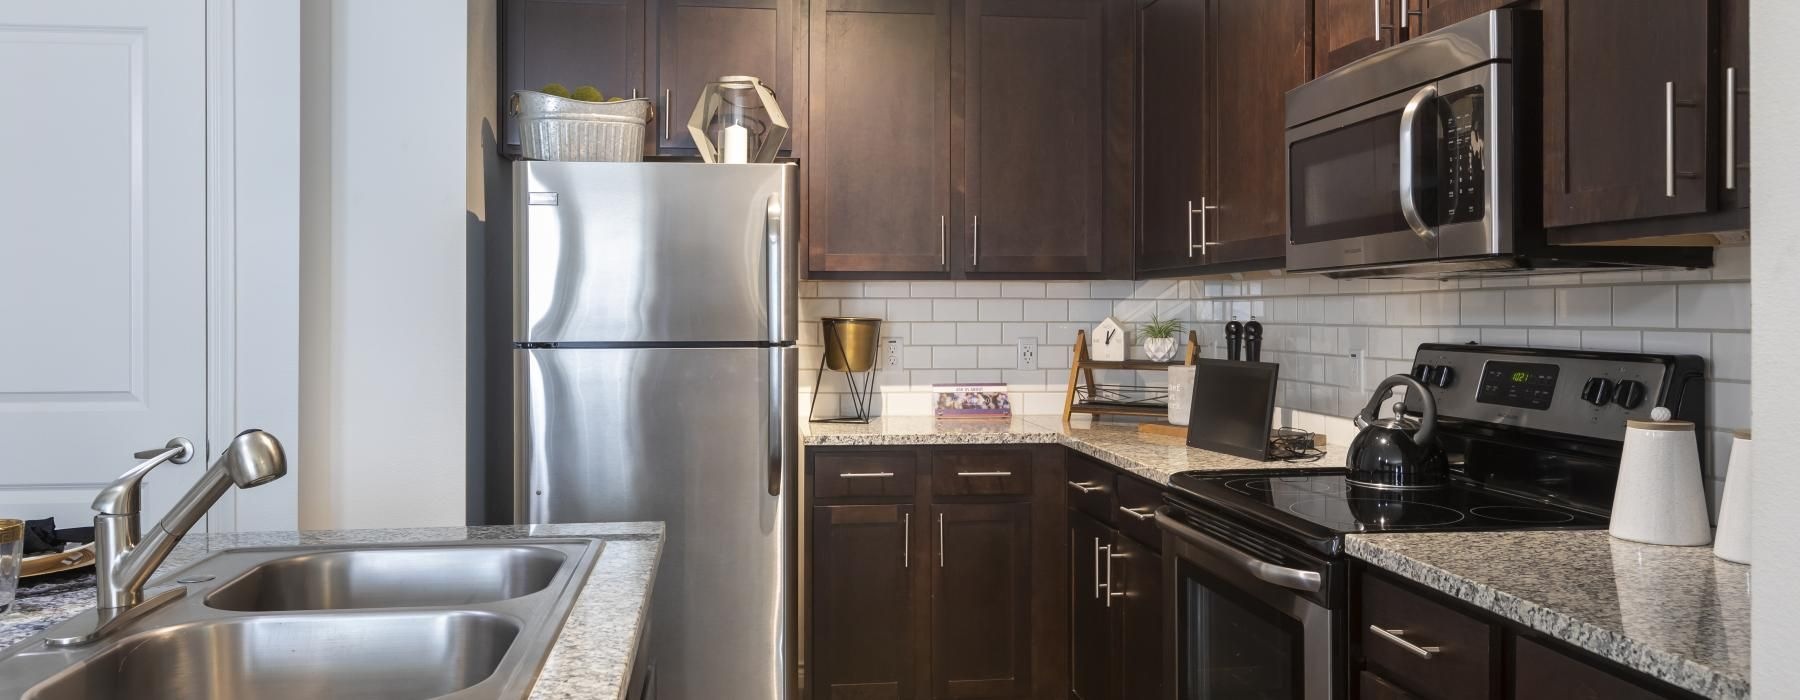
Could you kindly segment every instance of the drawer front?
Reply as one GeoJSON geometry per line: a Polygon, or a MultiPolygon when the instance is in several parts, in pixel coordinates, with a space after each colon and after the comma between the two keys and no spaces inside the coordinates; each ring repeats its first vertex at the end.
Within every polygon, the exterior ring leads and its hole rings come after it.
{"type": "Polygon", "coordinates": [[[1121,474],[1116,477],[1116,506],[1113,513],[1113,521],[1120,532],[1148,546],[1155,551],[1160,551],[1161,533],[1155,524],[1152,515],[1163,502],[1163,491],[1159,486],[1132,476],[1121,474]]]}
{"type": "Polygon", "coordinates": [[[1652,700],[1665,696],[1642,687],[1527,638],[1516,637],[1514,643],[1514,658],[1511,696],[1516,699],[1560,697],[1565,698],[1602,698],[1608,700],[1652,700]]]}
{"type": "Polygon", "coordinates": [[[938,448],[930,452],[932,480],[932,494],[939,496],[973,496],[1028,495],[1031,489],[1033,451],[1029,448],[938,448]]]}
{"type": "Polygon", "coordinates": [[[886,451],[823,451],[813,453],[813,498],[909,498],[914,492],[917,454],[914,449],[886,451]]]}
{"type": "Polygon", "coordinates": [[[1425,700],[1472,700],[1492,697],[1495,631],[1491,626],[1378,577],[1364,573],[1360,578],[1360,612],[1357,633],[1365,660],[1381,674],[1396,681],[1425,700]]]}
{"type": "Polygon", "coordinates": [[[1358,680],[1359,700],[1416,700],[1415,696],[1412,695],[1386,679],[1367,671],[1361,671],[1358,680]]]}
{"type": "Polygon", "coordinates": [[[1090,457],[1070,450],[1066,461],[1070,506],[1104,523],[1112,524],[1114,520],[1116,470],[1090,457]]]}

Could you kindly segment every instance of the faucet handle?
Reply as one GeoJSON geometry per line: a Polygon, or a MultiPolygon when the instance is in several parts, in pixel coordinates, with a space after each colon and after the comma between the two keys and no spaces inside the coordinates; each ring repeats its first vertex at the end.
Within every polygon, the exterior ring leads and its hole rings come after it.
{"type": "Polygon", "coordinates": [[[140,482],[152,469],[166,462],[180,464],[188,462],[195,453],[193,443],[183,436],[170,439],[163,448],[137,452],[132,456],[143,461],[126,472],[102,489],[92,503],[92,508],[101,514],[114,515],[132,515],[138,513],[140,497],[140,482]]]}

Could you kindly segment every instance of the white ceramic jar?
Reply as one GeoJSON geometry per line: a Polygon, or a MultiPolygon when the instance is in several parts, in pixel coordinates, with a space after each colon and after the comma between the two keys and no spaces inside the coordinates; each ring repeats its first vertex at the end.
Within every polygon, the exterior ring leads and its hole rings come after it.
{"type": "MultiPolygon", "coordinates": [[[[1611,535],[1621,539],[1657,545],[1696,546],[1708,544],[1712,539],[1693,423],[1686,421],[1658,420],[1646,421],[1628,420],[1609,528],[1611,535]]],[[[1667,416],[1667,409],[1658,408],[1656,413],[1667,416]]]]}

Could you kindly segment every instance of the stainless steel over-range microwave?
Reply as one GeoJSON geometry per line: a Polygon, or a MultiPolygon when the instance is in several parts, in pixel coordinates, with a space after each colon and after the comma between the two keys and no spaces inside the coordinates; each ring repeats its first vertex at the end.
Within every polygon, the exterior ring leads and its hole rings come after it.
{"type": "Polygon", "coordinates": [[[1541,45],[1537,11],[1505,9],[1486,13],[1377,52],[1289,91],[1285,99],[1288,215],[1287,269],[1346,277],[1447,277],[1526,273],[1542,269],[1597,269],[1710,266],[1709,249],[1549,246],[1541,226],[1541,148],[1533,136],[1541,119],[1537,74],[1541,45]]]}

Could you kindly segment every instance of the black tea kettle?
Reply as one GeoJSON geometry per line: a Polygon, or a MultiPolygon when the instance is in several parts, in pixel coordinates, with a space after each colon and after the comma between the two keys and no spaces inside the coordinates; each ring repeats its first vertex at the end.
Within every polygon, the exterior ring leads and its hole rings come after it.
{"type": "Polygon", "coordinates": [[[1448,459],[1435,440],[1437,409],[1434,396],[1421,383],[1406,374],[1397,374],[1386,379],[1378,386],[1370,400],[1353,421],[1360,431],[1349,446],[1347,464],[1350,470],[1348,481],[1353,484],[1385,488],[1418,488],[1438,486],[1448,481],[1448,459]],[[1423,407],[1423,417],[1417,424],[1396,407],[1394,418],[1378,419],[1381,406],[1392,388],[1402,385],[1417,394],[1423,407]]]}

